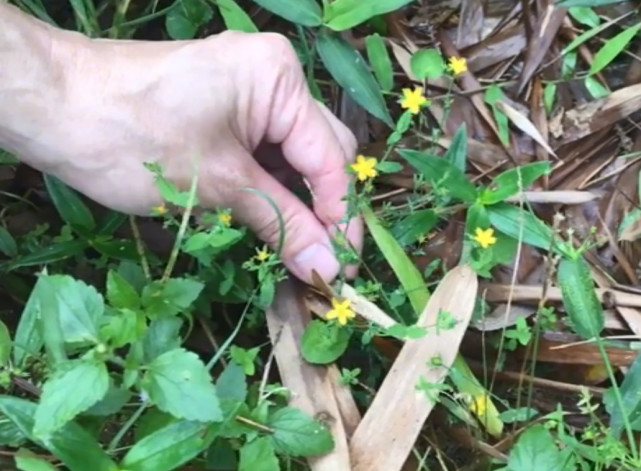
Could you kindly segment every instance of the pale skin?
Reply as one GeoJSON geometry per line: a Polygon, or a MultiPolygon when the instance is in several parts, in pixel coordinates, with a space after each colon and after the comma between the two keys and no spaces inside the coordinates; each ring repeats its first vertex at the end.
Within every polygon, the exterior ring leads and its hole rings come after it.
{"type": "MultiPolygon", "coordinates": [[[[285,222],[285,242],[281,256],[286,267],[299,279],[310,282],[313,268],[328,282],[340,272],[330,241],[337,230],[345,230],[348,239],[357,252],[361,250],[363,226],[359,217],[338,226],[346,211],[345,197],[350,179],[345,166],[354,160],[357,145],[351,132],[323,105],[310,96],[299,60],[287,39],[277,34],[229,32],[194,41],[127,41],[91,39],[78,33],[54,28],[0,1],[0,146],[32,167],[56,176],[97,203],[130,214],[146,216],[163,201],[144,162],[158,161],[166,176],[183,189],[188,189],[197,163],[198,167],[198,195],[202,208],[230,208],[234,221],[247,226],[261,239],[275,249],[280,235],[276,215],[266,199],[242,189],[250,187],[270,196],[277,203],[285,222]],[[255,160],[261,143],[270,143],[307,182],[314,196],[312,210],[255,160]]],[[[354,275],[355,268],[351,267],[347,275],[354,275]]]]}

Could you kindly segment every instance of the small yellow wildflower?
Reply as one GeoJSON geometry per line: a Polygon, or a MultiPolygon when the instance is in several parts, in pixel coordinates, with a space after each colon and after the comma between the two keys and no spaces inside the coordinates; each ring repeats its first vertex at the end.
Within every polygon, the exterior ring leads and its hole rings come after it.
{"type": "Polygon", "coordinates": [[[481,246],[481,247],[485,249],[494,244],[498,240],[494,236],[494,230],[491,228],[484,230],[480,228],[476,228],[475,234],[476,234],[473,240],[477,241],[481,246]]]}
{"type": "Polygon", "coordinates": [[[465,57],[453,57],[455,56],[449,58],[449,66],[455,76],[465,73],[468,69],[467,68],[467,63],[465,57]]]}
{"type": "Polygon", "coordinates": [[[255,257],[258,261],[263,262],[267,260],[269,258],[270,254],[268,249],[266,246],[261,249],[256,248],[256,255],[255,257]]]}
{"type": "Polygon", "coordinates": [[[337,299],[333,298],[332,301],[332,309],[326,314],[326,319],[330,320],[336,318],[341,325],[345,325],[348,320],[355,317],[355,313],[351,308],[351,304],[349,299],[344,300],[343,302],[339,302],[337,299]]]}
{"type": "Polygon", "coordinates": [[[413,114],[417,114],[420,110],[421,106],[425,105],[429,103],[426,97],[423,96],[423,91],[421,87],[416,87],[413,91],[407,88],[402,89],[403,94],[403,98],[401,101],[401,106],[403,109],[407,109],[413,114]]]}
{"type": "Polygon", "coordinates": [[[478,416],[484,416],[487,410],[487,395],[482,394],[475,397],[470,405],[470,410],[478,416]]]}
{"type": "Polygon", "coordinates": [[[152,213],[155,215],[162,215],[166,213],[167,211],[167,209],[164,203],[162,204],[161,204],[152,208],[152,213]]]}
{"type": "Polygon", "coordinates": [[[226,227],[230,227],[232,220],[232,218],[231,214],[227,213],[219,213],[218,216],[218,220],[220,224],[226,227]]]}
{"type": "Polygon", "coordinates": [[[358,155],[355,163],[350,166],[357,174],[358,180],[363,181],[367,180],[369,178],[373,178],[377,175],[376,164],[377,162],[375,158],[367,158],[362,155],[358,155]]]}

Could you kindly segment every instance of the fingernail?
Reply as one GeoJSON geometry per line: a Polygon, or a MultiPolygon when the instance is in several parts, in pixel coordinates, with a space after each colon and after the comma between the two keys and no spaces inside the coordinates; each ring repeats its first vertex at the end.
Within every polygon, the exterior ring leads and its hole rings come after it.
{"type": "Polygon", "coordinates": [[[335,278],[339,271],[339,264],[332,251],[326,246],[319,243],[310,246],[301,251],[293,260],[294,270],[298,276],[304,278],[302,279],[310,283],[312,269],[316,270],[321,277],[327,282],[331,282],[335,278]]]}

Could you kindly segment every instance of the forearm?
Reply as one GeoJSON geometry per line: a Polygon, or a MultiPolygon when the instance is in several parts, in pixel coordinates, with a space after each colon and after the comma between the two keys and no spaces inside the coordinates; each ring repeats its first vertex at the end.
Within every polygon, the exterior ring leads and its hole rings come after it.
{"type": "Polygon", "coordinates": [[[17,8],[0,0],[0,147],[16,154],[29,163],[34,163],[35,156],[46,154],[46,139],[41,141],[39,136],[48,129],[55,120],[56,108],[64,99],[65,83],[65,75],[58,57],[61,52],[55,37],[66,33],[50,26],[21,11],[17,8]]]}

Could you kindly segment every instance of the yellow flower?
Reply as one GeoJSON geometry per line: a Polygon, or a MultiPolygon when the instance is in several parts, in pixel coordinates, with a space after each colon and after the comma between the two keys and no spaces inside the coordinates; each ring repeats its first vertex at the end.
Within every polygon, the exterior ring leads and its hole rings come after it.
{"type": "Polygon", "coordinates": [[[349,299],[344,300],[343,302],[339,302],[337,299],[333,298],[332,303],[333,308],[326,314],[326,319],[330,320],[336,318],[341,325],[345,325],[348,320],[355,317],[355,313],[351,308],[351,304],[349,299]]]}
{"type": "Polygon", "coordinates": [[[358,155],[355,163],[350,166],[357,174],[358,180],[365,181],[366,179],[375,177],[377,175],[376,164],[377,162],[375,158],[367,158],[362,155],[358,155]]]}
{"type": "Polygon", "coordinates": [[[475,397],[470,405],[470,410],[478,416],[483,416],[487,410],[487,396],[484,394],[475,397]]]}
{"type": "Polygon", "coordinates": [[[427,99],[423,96],[423,92],[422,88],[416,87],[413,91],[407,88],[402,89],[403,94],[403,98],[401,101],[401,107],[404,109],[409,109],[412,114],[417,114],[422,106],[429,103],[427,99]]]}
{"type": "Polygon", "coordinates": [[[161,204],[152,208],[152,213],[155,215],[162,215],[166,213],[167,211],[167,209],[164,203],[162,204],[161,204]]]}
{"type": "Polygon", "coordinates": [[[218,220],[220,224],[226,227],[230,226],[232,221],[232,217],[230,213],[219,213],[218,216],[218,220]]]}
{"type": "Polygon", "coordinates": [[[481,246],[481,247],[485,249],[494,244],[498,240],[494,236],[494,230],[491,228],[484,230],[480,228],[476,228],[475,234],[476,234],[473,240],[477,241],[481,246]]]}
{"type": "Polygon", "coordinates": [[[255,257],[258,261],[263,262],[265,261],[269,258],[270,254],[268,248],[265,246],[261,249],[256,248],[256,255],[255,257]]]}
{"type": "Polygon", "coordinates": [[[466,59],[462,57],[450,57],[449,62],[449,66],[452,71],[454,75],[459,75],[464,73],[468,70],[467,67],[466,59]]]}

